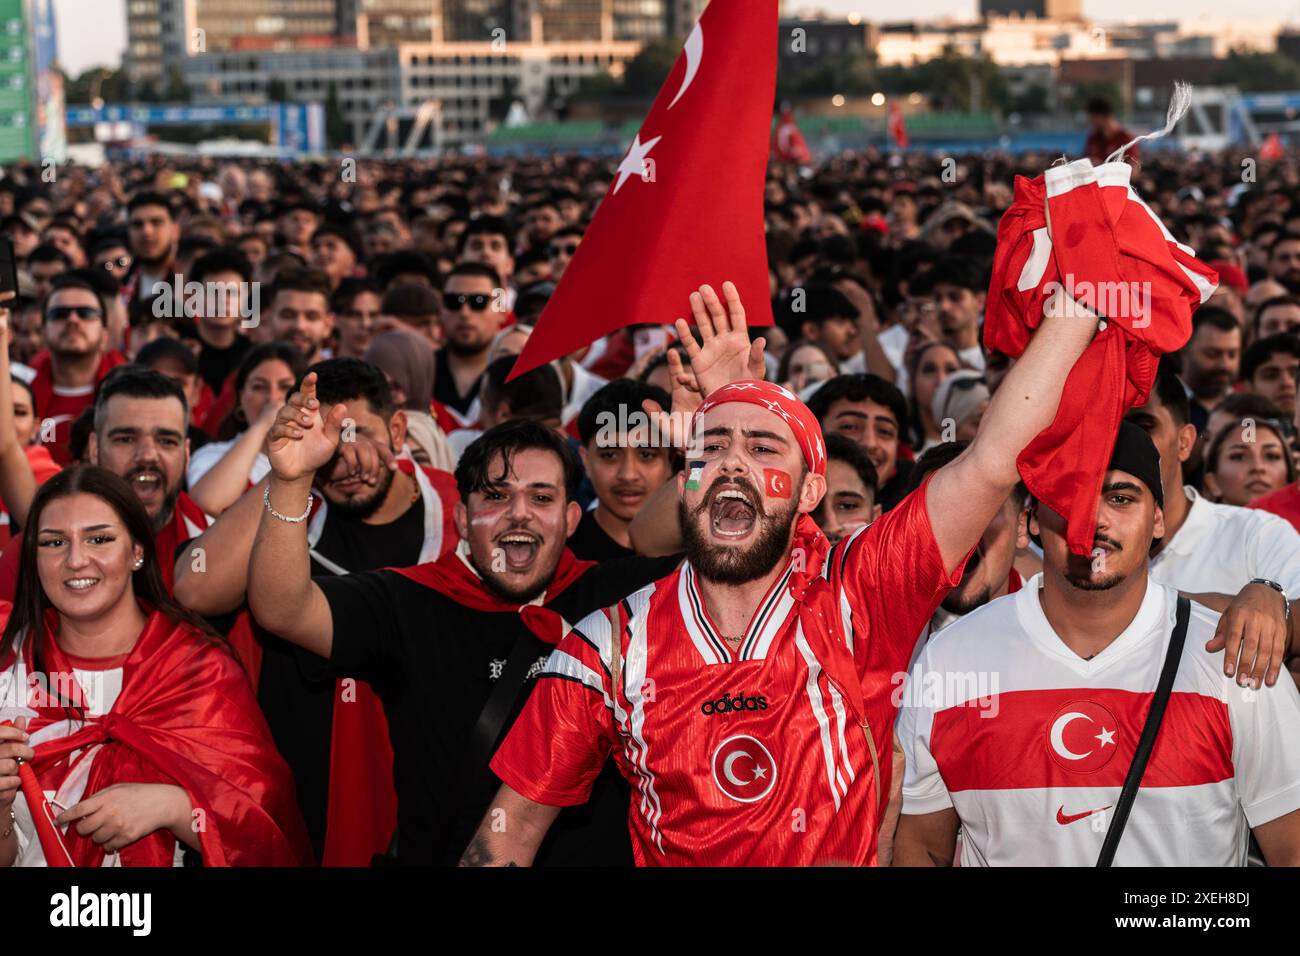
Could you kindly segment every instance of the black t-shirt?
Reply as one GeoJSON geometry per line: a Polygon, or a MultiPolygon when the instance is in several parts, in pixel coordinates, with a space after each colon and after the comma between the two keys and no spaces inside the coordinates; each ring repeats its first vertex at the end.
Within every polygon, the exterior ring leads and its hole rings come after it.
{"type": "Polygon", "coordinates": [[[455,378],[449,364],[445,349],[439,349],[435,354],[435,370],[433,398],[444,405],[464,415],[468,414],[475,399],[478,395],[483,378],[482,374],[475,380],[467,394],[463,397],[458,393],[455,378]]]}
{"type": "Polygon", "coordinates": [[[202,341],[198,359],[199,374],[215,394],[219,394],[227,378],[238,366],[247,352],[253,347],[253,343],[242,335],[237,335],[232,345],[224,348],[215,347],[202,341]]]}
{"type": "MultiPolygon", "coordinates": [[[[399,823],[398,858],[404,864],[453,865],[458,861],[500,785],[485,764],[466,773],[460,762],[497,676],[526,628],[518,614],[474,610],[390,570],[317,580],[330,605],[333,621],[332,672],[369,681],[385,704],[394,754],[399,823]]],[[[537,865],[630,865],[627,787],[608,765],[587,806],[563,810],[539,851],[537,865]]],[[[572,624],[671,572],[680,558],[637,558],[611,562],[589,570],[547,605],[572,624]]],[[[536,682],[534,664],[502,733],[503,738],[536,682]]],[[[544,661],[548,648],[542,645],[538,661],[544,661]]]]}
{"type": "Polygon", "coordinates": [[[600,562],[633,556],[636,552],[623,546],[613,539],[598,523],[594,509],[584,512],[579,526],[568,541],[568,547],[578,559],[600,562]]]}
{"type": "MultiPolygon", "coordinates": [[[[257,695],[276,744],[294,773],[297,796],[318,860],[323,854],[328,802],[335,679],[321,659],[262,630],[263,655],[257,695]]],[[[330,508],[315,552],[352,572],[417,564],[423,543],[424,509],[417,503],[396,520],[386,525],[370,525],[330,508]]],[[[329,576],[334,572],[313,559],[312,575],[329,576]]]]}

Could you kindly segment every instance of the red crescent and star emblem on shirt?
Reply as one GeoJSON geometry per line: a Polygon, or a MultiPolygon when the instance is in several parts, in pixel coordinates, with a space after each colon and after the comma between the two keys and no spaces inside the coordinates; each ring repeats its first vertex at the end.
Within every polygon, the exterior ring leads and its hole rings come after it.
{"type": "Polygon", "coordinates": [[[1108,709],[1091,701],[1073,701],[1060,708],[1047,726],[1047,745],[1049,753],[1059,766],[1076,773],[1092,773],[1104,767],[1113,757],[1117,749],[1116,738],[1119,723],[1108,709]]]}
{"type": "Polygon", "coordinates": [[[767,748],[755,738],[747,735],[736,735],[725,740],[715,749],[712,760],[712,773],[714,781],[720,791],[730,799],[744,803],[756,802],[769,794],[775,784],[776,770],[775,762],[767,748]]]}

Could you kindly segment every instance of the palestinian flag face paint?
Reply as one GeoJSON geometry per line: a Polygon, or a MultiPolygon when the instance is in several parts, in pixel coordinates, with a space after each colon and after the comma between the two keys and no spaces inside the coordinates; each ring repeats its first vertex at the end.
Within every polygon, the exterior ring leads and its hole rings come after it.
{"type": "Polygon", "coordinates": [[[701,461],[690,462],[688,466],[688,479],[684,489],[690,491],[697,491],[701,486],[701,481],[705,463],[701,461]]]}

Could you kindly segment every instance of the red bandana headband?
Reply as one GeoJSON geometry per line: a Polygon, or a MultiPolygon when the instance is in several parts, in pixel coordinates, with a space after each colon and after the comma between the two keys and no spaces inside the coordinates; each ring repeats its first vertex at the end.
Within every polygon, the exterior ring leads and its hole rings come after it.
{"type": "Polygon", "coordinates": [[[814,474],[825,475],[827,461],[822,431],[819,423],[807,406],[788,390],[776,384],[759,381],[743,381],[729,384],[714,391],[697,410],[691,424],[690,435],[694,435],[699,419],[707,412],[723,404],[738,402],[753,404],[771,411],[781,417],[791,429],[809,469],[814,474]]]}

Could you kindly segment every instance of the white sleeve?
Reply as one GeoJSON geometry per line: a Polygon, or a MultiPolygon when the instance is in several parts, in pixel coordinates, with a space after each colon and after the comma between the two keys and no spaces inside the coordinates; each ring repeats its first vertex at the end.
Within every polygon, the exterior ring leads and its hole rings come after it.
{"type": "Polygon", "coordinates": [[[1256,827],[1300,808],[1300,751],[1294,744],[1300,737],[1300,693],[1289,673],[1285,669],[1275,687],[1263,687],[1257,691],[1238,687],[1228,678],[1224,678],[1233,740],[1232,753],[1235,781],[1249,825],[1256,827]]]}
{"type": "Polygon", "coordinates": [[[1288,600],[1300,600],[1300,535],[1288,521],[1275,515],[1253,511],[1268,520],[1260,520],[1251,537],[1252,562],[1250,569],[1251,577],[1262,577],[1279,583],[1286,589],[1288,600]]]}
{"type": "Polygon", "coordinates": [[[216,442],[204,445],[196,451],[192,453],[186,475],[188,487],[193,488],[233,445],[227,442],[216,442]]]}
{"type": "Polygon", "coordinates": [[[930,738],[933,725],[933,711],[926,704],[926,696],[922,690],[924,675],[927,671],[931,656],[927,647],[914,665],[906,680],[896,730],[905,758],[902,813],[910,815],[928,814],[952,807],[953,803],[930,749],[930,738]]]}

